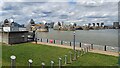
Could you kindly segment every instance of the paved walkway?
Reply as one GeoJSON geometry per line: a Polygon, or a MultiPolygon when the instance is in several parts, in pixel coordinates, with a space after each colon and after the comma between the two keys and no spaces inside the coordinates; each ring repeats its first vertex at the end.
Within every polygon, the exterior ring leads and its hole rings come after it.
{"type": "MultiPolygon", "coordinates": [[[[93,49],[89,51],[89,52],[102,54],[115,56],[119,56],[120,55],[116,52],[112,52],[99,50],[97,50],[93,49]]],[[[38,42],[36,43],[38,44],[42,44],[46,45],[59,47],[72,49],[74,48],[72,46],[64,45],[54,44],[50,43],[38,42]]],[[[76,50],[81,50],[81,48],[80,47],[76,47],[76,50]]],[[[36,42],[31,42],[34,43],[36,42]]]]}

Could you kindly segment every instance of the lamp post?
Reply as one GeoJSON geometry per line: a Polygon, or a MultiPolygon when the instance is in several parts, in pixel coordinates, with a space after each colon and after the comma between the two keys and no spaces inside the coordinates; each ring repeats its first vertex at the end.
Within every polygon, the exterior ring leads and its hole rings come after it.
{"type": "Polygon", "coordinates": [[[74,36],[73,43],[73,49],[75,52],[75,30],[73,34],[74,35],[73,38],[74,36]]]}

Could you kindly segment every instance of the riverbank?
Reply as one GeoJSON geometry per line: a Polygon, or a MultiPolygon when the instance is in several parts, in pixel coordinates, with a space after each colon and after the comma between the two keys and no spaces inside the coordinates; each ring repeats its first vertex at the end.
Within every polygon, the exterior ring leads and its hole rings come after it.
{"type": "MultiPolygon", "coordinates": [[[[105,51],[93,49],[89,51],[89,52],[102,54],[115,56],[119,56],[120,55],[116,52],[105,51]]],[[[53,46],[65,48],[72,49],[74,48],[70,46],[61,45],[48,43],[41,42],[37,42],[37,44],[41,44],[53,46]]],[[[81,48],[80,47],[76,47],[76,50],[81,50],[81,48]]],[[[34,43],[36,42],[31,42],[34,43]]]]}

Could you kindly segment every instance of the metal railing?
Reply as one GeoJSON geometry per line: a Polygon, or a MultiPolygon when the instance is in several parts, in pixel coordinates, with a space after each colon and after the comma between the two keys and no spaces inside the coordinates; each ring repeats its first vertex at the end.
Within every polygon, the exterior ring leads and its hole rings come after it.
{"type": "MultiPolygon", "coordinates": [[[[105,51],[118,52],[118,47],[111,46],[105,45],[99,45],[86,43],[79,42],[75,42],[75,47],[78,47],[83,48],[87,46],[91,48],[92,49],[100,50],[105,51]]],[[[39,42],[49,43],[61,45],[69,46],[73,46],[73,42],[71,41],[58,40],[50,39],[41,38],[38,40],[36,41],[39,42]]]]}

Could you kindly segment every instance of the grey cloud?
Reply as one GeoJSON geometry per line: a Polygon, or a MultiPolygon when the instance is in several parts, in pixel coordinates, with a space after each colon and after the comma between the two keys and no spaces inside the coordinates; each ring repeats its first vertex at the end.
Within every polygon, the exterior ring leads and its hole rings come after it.
{"type": "Polygon", "coordinates": [[[113,2],[107,3],[93,4],[95,5],[87,4],[88,5],[87,6],[91,6],[90,7],[86,7],[86,5],[86,4],[78,3],[72,4],[71,6],[71,3],[63,2],[38,2],[40,3],[34,2],[19,2],[21,3],[17,2],[13,2],[13,3],[8,2],[7,4],[4,4],[4,8],[10,8],[9,5],[13,6],[12,7],[11,10],[9,10],[3,9],[4,12],[0,12],[1,13],[3,13],[3,19],[8,18],[12,16],[15,16],[15,20],[21,23],[25,23],[26,22],[30,19],[32,18],[36,20],[36,21],[40,21],[44,20],[49,21],[72,21],[82,24],[82,23],[95,22],[99,22],[103,20],[103,21],[108,22],[106,21],[111,21],[112,24],[112,21],[117,21],[117,17],[116,19],[117,13],[117,3],[113,2]],[[93,14],[91,13],[94,12],[93,14]]]}

